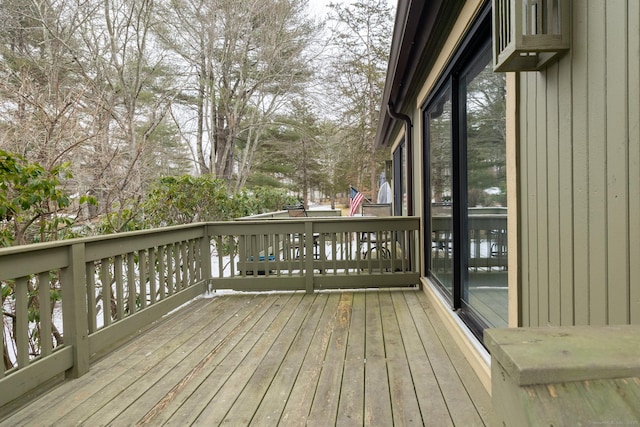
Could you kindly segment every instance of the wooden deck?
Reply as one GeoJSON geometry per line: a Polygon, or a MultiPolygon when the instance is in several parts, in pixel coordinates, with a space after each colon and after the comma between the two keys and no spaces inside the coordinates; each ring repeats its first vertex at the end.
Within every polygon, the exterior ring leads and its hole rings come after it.
{"type": "Polygon", "coordinates": [[[303,293],[233,294],[200,299],[181,309],[148,331],[92,365],[90,373],[78,379],[66,381],[1,421],[1,426],[72,425],[198,425],[315,426],[492,425],[494,420],[489,396],[434,314],[433,310],[422,291],[410,290],[385,290],[303,293]]]}

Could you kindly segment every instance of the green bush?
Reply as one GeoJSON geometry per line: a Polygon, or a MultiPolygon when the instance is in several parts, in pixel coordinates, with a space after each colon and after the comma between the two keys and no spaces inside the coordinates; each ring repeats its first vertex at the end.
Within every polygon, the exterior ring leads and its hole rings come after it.
{"type": "Polygon", "coordinates": [[[291,205],[299,203],[299,200],[294,196],[287,194],[286,190],[280,188],[268,187],[256,187],[251,190],[256,201],[257,209],[256,213],[260,213],[271,212],[281,210],[283,205],[291,205]]]}
{"type": "MultiPolygon", "coordinates": [[[[71,212],[71,197],[63,188],[61,180],[73,178],[69,170],[70,164],[64,163],[46,171],[39,163],[31,162],[19,155],[0,150],[0,246],[6,246],[62,239],[77,236],[72,227],[76,224],[78,212],[71,212]]],[[[83,195],[78,201],[78,205],[89,204],[96,204],[95,198],[83,195]]]]}
{"type": "Polygon", "coordinates": [[[196,177],[186,175],[177,177],[163,177],[156,181],[152,186],[141,206],[142,210],[142,222],[147,228],[207,221],[223,221],[266,212],[280,210],[283,204],[297,203],[297,199],[286,194],[285,190],[266,187],[257,187],[250,190],[244,189],[237,192],[229,192],[223,180],[207,175],[196,177]]]}
{"type": "Polygon", "coordinates": [[[206,221],[213,221],[225,219],[229,208],[229,195],[223,181],[207,175],[198,177],[186,175],[178,177],[163,177],[156,181],[152,186],[141,206],[144,223],[149,227],[155,227],[206,221]]]}

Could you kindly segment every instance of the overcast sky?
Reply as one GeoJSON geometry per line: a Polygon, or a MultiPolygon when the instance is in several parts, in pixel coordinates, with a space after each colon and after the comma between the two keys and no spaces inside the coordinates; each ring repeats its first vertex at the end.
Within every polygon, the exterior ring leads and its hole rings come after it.
{"type": "MultiPolygon", "coordinates": [[[[332,0],[309,0],[308,5],[311,14],[321,16],[325,14],[327,6],[332,0]]],[[[343,3],[347,3],[347,0],[335,0],[335,2],[343,3]]]]}
{"type": "MultiPolygon", "coordinates": [[[[327,11],[327,7],[329,3],[347,4],[352,2],[352,0],[309,0],[308,3],[309,9],[311,14],[314,14],[319,16],[323,16],[327,11]]],[[[387,0],[388,4],[392,7],[394,11],[397,4],[397,0],[387,0]]]]}

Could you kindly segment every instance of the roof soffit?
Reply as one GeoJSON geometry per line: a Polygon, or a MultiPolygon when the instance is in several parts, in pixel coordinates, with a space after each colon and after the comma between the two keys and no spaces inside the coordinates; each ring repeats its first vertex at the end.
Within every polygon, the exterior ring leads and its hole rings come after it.
{"type": "Polygon", "coordinates": [[[390,101],[394,104],[396,112],[402,112],[410,109],[407,103],[412,92],[421,85],[420,77],[424,76],[437,57],[441,47],[460,10],[464,5],[464,1],[427,0],[399,0],[390,55],[388,70],[376,137],[376,146],[385,145],[390,137],[395,124],[387,112],[387,106],[390,101]]]}

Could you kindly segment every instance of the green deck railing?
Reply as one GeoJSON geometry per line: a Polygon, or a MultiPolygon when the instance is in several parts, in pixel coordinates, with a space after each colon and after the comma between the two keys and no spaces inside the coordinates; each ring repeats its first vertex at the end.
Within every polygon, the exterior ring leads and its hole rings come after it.
{"type": "Polygon", "coordinates": [[[280,290],[304,290],[308,292],[323,289],[404,286],[418,284],[419,276],[414,259],[420,219],[414,217],[364,218],[322,218],[282,219],[205,223],[0,249],[0,278],[3,312],[0,333],[0,351],[3,355],[0,367],[0,407],[51,380],[62,375],[72,378],[86,373],[92,360],[113,349],[124,340],[149,326],[166,314],[199,295],[221,289],[244,291],[280,290]]]}

